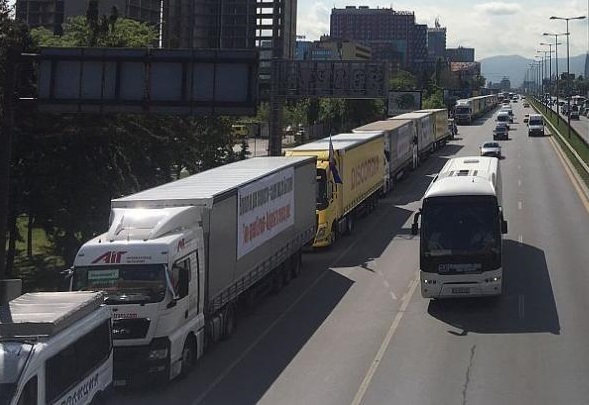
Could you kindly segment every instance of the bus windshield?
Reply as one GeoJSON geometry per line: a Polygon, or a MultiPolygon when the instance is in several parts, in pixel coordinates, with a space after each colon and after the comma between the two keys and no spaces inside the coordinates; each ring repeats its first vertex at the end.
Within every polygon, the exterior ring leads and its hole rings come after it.
{"type": "Polygon", "coordinates": [[[106,304],[137,303],[153,303],[162,301],[165,297],[166,287],[165,266],[161,264],[138,264],[136,265],[100,266],[92,267],[77,267],[74,272],[73,289],[77,290],[104,291],[107,295],[106,304]]]}
{"type": "Polygon", "coordinates": [[[422,215],[422,257],[426,263],[426,268],[429,259],[431,265],[438,265],[442,263],[473,263],[473,269],[483,270],[488,265],[500,262],[501,244],[500,219],[500,212],[495,197],[489,196],[458,196],[454,197],[438,197],[426,199],[423,206],[422,215]]]}
{"type": "Polygon", "coordinates": [[[470,107],[464,106],[459,106],[455,108],[455,113],[458,114],[466,114],[470,113],[470,107]]]}

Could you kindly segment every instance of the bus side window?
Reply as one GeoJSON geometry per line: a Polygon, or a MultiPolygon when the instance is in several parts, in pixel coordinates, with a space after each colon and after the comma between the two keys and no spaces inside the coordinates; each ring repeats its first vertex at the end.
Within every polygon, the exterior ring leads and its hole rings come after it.
{"type": "Polygon", "coordinates": [[[38,380],[36,375],[28,381],[22,391],[18,401],[16,405],[38,405],[37,399],[38,391],[38,380]]]}

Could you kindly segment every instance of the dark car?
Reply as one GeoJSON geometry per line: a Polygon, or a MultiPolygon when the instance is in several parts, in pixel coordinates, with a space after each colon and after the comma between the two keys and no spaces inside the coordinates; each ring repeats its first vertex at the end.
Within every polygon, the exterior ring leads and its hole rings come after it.
{"type": "Polygon", "coordinates": [[[575,105],[573,105],[572,107],[571,105],[570,118],[570,119],[574,119],[578,120],[580,119],[579,106],[575,105]]]}
{"type": "Polygon", "coordinates": [[[505,122],[498,122],[494,130],[493,131],[493,139],[496,140],[506,140],[508,139],[509,129],[505,122]]]}

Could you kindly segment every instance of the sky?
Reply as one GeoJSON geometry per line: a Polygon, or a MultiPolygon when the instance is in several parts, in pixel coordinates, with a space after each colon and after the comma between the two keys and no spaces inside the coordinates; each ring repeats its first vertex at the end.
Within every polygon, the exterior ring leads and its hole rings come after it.
{"type": "MultiPolygon", "coordinates": [[[[566,33],[566,20],[549,20],[551,16],[567,17],[587,16],[584,20],[569,21],[569,37],[570,56],[585,54],[589,49],[589,0],[521,0],[499,1],[455,0],[405,0],[401,1],[385,0],[298,0],[297,35],[304,35],[307,40],[317,40],[320,35],[329,34],[329,29],[331,9],[363,5],[372,8],[392,8],[399,11],[414,11],[417,24],[427,24],[429,28],[434,26],[435,18],[439,18],[440,25],[447,28],[447,47],[452,48],[460,46],[475,48],[475,60],[502,55],[518,55],[528,58],[534,58],[541,49],[548,51],[549,47],[540,45],[540,42],[554,43],[556,38],[541,35],[545,32],[558,33],[566,33]]],[[[565,55],[566,36],[559,37],[559,58],[565,55]]]]}

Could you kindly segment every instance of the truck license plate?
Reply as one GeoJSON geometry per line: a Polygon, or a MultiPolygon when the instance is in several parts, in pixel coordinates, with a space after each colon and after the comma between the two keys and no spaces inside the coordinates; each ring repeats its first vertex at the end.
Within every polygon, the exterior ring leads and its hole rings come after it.
{"type": "Polygon", "coordinates": [[[470,288],[464,287],[459,287],[455,288],[452,288],[452,293],[455,294],[466,294],[470,292],[470,288]]]}

